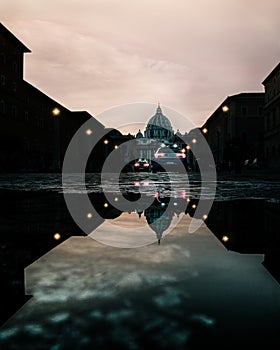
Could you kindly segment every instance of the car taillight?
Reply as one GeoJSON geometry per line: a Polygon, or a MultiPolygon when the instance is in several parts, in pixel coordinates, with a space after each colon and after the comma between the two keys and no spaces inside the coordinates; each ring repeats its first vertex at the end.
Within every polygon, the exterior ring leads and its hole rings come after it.
{"type": "Polygon", "coordinates": [[[176,153],[176,157],[179,158],[186,158],[186,155],[183,153],[176,153]]]}
{"type": "Polygon", "coordinates": [[[149,163],[144,163],[144,167],[149,167],[149,163]]]}
{"type": "Polygon", "coordinates": [[[137,161],[134,165],[135,167],[139,167],[140,165],[137,161]]]}
{"type": "Polygon", "coordinates": [[[155,158],[160,158],[165,156],[165,153],[157,153],[156,155],[155,153],[155,158]]]}

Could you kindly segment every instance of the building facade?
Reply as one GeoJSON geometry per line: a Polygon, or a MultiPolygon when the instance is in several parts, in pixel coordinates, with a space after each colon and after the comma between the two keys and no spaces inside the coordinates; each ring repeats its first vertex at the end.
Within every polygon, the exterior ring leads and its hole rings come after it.
{"type": "MultiPolygon", "coordinates": [[[[24,63],[24,54],[32,52],[4,26],[0,24],[0,120],[1,124],[0,133],[0,172],[54,172],[61,171],[64,156],[68,145],[75,132],[88,120],[92,118],[94,126],[91,138],[100,134],[100,130],[105,130],[102,124],[85,111],[71,111],[23,79],[24,63]]],[[[93,153],[98,154],[89,166],[93,170],[100,169],[105,150],[101,143],[93,153]]]]}
{"type": "Polygon", "coordinates": [[[262,84],[264,85],[265,92],[264,113],[264,146],[266,165],[270,168],[280,168],[280,62],[271,72],[265,79],[262,84]]]}
{"type": "Polygon", "coordinates": [[[172,142],[174,138],[174,134],[172,126],[168,118],[164,115],[163,116],[162,110],[159,103],[156,112],[156,114],[150,118],[146,127],[144,134],[145,137],[151,139],[157,140],[161,142],[172,142]]]}
{"type": "Polygon", "coordinates": [[[164,115],[161,108],[159,103],[155,114],[149,119],[143,134],[140,129],[136,135],[136,154],[138,158],[152,159],[157,149],[163,145],[172,146],[175,142],[179,147],[185,144],[184,139],[186,135],[181,135],[178,130],[175,134],[169,118],[164,115]]]}
{"type": "Polygon", "coordinates": [[[263,146],[264,122],[263,110],[264,100],[264,92],[256,93],[242,93],[230,96],[226,98],[207,120],[204,125],[200,128],[204,134],[213,154],[217,169],[233,169],[238,170],[246,166],[262,166],[264,161],[263,146]]]}

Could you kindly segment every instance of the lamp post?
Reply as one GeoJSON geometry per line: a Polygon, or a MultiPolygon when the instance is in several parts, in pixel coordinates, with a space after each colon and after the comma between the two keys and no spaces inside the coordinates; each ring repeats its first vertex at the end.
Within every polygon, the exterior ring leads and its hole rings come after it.
{"type": "Polygon", "coordinates": [[[53,117],[54,123],[54,147],[53,152],[54,150],[53,159],[53,169],[56,171],[60,171],[61,166],[60,161],[60,138],[59,121],[59,117],[61,113],[60,109],[58,107],[54,107],[51,112],[53,117]]]}

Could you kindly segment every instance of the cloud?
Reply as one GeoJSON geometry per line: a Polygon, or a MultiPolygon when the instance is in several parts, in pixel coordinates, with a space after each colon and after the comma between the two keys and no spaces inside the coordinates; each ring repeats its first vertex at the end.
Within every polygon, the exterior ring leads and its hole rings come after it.
{"type": "Polygon", "coordinates": [[[124,0],[120,1],[61,0],[54,2],[40,0],[35,2],[14,0],[0,5],[4,23],[34,52],[26,58],[26,78],[60,102],[72,109],[84,109],[94,114],[116,105],[141,101],[155,104],[158,100],[192,118],[197,124],[201,124],[226,96],[243,91],[264,91],[261,82],[279,61],[280,48],[279,41],[279,24],[278,15],[280,8],[280,1],[268,0],[265,6],[260,0],[252,1],[231,0],[227,1],[218,0],[208,1],[203,0],[189,1],[177,0],[175,7],[173,1],[158,1],[149,2],[124,0]]]}

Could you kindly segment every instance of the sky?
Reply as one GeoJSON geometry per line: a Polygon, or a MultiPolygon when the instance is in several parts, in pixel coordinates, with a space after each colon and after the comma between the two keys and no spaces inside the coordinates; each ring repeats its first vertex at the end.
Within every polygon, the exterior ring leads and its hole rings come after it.
{"type": "MultiPolygon", "coordinates": [[[[116,106],[137,103],[146,103],[156,106],[158,102],[184,116],[173,128],[185,131],[184,117],[190,119],[194,125],[201,126],[227,96],[243,92],[264,91],[262,81],[279,62],[280,52],[280,4],[279,0],[148,0],[2,0],[0,4],[1,22],[33,52],[25,55],[25,67],[24,78],[64,106],[72,110],[86,110],[107,126],[118,127],[111,114],[107,116],[104,112],[116,106]]],[[[131,122],[133,116],[125,114],[121,123],[131,122]]],[[[134,118],[134,123],[147,121],[152,115],[145,115],[142,120],[134,118]]]]}

